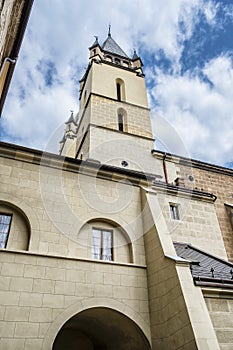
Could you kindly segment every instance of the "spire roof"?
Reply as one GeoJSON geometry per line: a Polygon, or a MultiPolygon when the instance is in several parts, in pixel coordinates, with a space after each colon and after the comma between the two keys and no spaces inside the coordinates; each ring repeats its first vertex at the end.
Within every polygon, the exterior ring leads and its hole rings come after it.
{"type": "Polygon", "coordinates": [[[74,119],[74,115],[72,110],[71,113],[71,114],[67,122],[65,123],[67,124],[72,123],[76,124],[75,120],[74,119]]]}
{"type": "Polygon", "coordinates": [[[120,47],[111,36],[110,27],[109,28],[108,36],[107,38],[102,45],[102,50],[107,52],[121,56],[126,58],[129,59],[129,57],[127,55],[120,47]]]}
{"type": "Polygon", "coordinates": [[[93,48],[94,47],[99,45],[98,38],[98,36],[93,36],[95,37],[95,41],[94,42],[89,49],[93,48]]]}
{"type": "Polygon", "coordinates": [[[138,53],[137,55],[136,49],[134,49],[134,53],[132,59],[133,60],[135,60],[139,58],[138,53]]]}

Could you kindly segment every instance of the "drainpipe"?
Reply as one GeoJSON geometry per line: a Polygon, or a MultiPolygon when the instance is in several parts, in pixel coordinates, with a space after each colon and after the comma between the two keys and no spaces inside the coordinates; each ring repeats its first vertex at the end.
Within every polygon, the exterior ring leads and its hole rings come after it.
{"type": "Polygon", "coordinates": [[[16,63],[16,59],[12,59],[8,57],[6,57],[3,62],[0,72],[0,99],[2,96],[2,94],[5,83],[9,68],[10,64],[14,64],[16,63]]]}
{"type": "Polygon", "coordinates": [[[165,181],[168,185],[168,176],[167,172],[166,161],[165,162],[167,154],[165,151],[163,158],[163,167],[165,179],[165,181]]]}
{"type": "Polygon", "coordinates": [[[6,63],[9,62],[12,64],[15,64],[16,63],[16,59],[12,59],[8,57],[6,57],[3,62],[0,72],[0,79],[2,75],[5,67],[6,63]]]}

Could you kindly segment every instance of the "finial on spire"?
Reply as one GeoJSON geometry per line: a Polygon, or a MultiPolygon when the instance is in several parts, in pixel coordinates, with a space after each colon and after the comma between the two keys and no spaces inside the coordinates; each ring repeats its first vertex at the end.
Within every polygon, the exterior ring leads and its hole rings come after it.
{"type": "Polygon", "coordinates": [[[98,42],[98,36],[94,36],[96,40],[97,44],[98,42]]]}
{"type": "Polygon", "coordinates": [[[111,24],[109,24],[109,27],[108,36],[111,37],[111,24]]]}

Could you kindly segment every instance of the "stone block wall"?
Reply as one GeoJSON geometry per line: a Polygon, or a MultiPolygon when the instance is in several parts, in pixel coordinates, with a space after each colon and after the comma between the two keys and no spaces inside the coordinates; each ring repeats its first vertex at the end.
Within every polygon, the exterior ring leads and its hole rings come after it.
{"type": "MultiPolygon", "coordinates": [[[[141,219],[140,195],[140,188],[119,179],[114,181],[107,179],[101,179],[97,177],[97,173],[94,169],[89,175],[83,173],[83,167],[78,174],[78,168],[67,171],[63,168],[63,162],[57,164],[55,159],[51,161],[45,159],[46,166],[42,165],[33,164],[33,155],[25,161],[5,158],[1,158],[1,178],[0,182],[1,200],[20,209],[28,220],[30,227],[29,251],[33,252],[74,257],[84,257],[91,258],[91,244],[84,246],[79,233],[82,227],[89,222],[95,220],[102,223],[105,228],[106,221],[114,226],[120,227],[126,232],[128,239],[124,244],[132,244],[133,263],[140,264],[145,264],[145,254],[141,219]],[[47,166],[47,160],[51,165],[47,166]]],[[[125,261],[125,254],[120,253],[120,245],[116,257],[125,261]]],[[[21,157],[20,151],[14,158],[21,157]]]]}
{"type": "Polygon", "coordinates": [[[83,310],[88,303],[90,307],[101,306],[116,309],[129,315],[142,329],[145,334],[150,337],[146,268],[121,264],[97,262],[74,259],[44,256],[42,255],[10,251],[1,251],[0,258],[1,269],[0,288],[1,305],[0,310],[0,348],[6,350],[50,350],[56,335],[60,328],[70,317],[83,310]]]}
{"type": "Polygon", "coordinates": [[[205,299],[214,328],[220,345],[220,350],[229,350],[233,349],[233,300],[232,295],[229,295],[224,298],[224,293],[221,297],[218,296],[214,297],[214,295],[211,297],[206,297],[205,299]]]}
{"type": "Polygon", "coordinates": [[[209,350],[219,350],[217,339],[200,289],[194,286],[188,262],[177,257],[168,230],[164,217],[160,210],[160,205],[155,191],[150,191],[142,193],[142,200],[145,204],[145,209],[143,212],[143,219],[145,231],[145,241],[148,281],[148,289],[150,312],[152,344],[152,349],[169,350],[173,350],[177,349],[188,350],[204,349],[209,350]]]}
{"type": "Polygon", "coordinates": [[[16,38],[18,28],[21,18],[22,11],[25,1],[26,0],[6,0],[4,1],[0,0],[0,13],[1,17],[0,24],[0,65],[1,67],[2,60],[9,55],[12,49],[14,42],[16,38]]]}
{"type": "Polygon", "coordinates": [[[188,187],[192,186],[192,187],[205,192],[213,193],[217,198],[215,202],[215,208],[219,224],[228,258],[231,261],[233,261],[233,231],[230,220],[228,216],[226,208],[224,204],[225,203],[233,205],[233,170],[209,165],[202,164],[204,165],[201,167],[197,165],[194,160],[192,167],[188,166],[183,166],[179,165],[180,172],[180,176],[186,180],[186,186],[188,187]],[[188,173],[190,174],[190,169],[192,170],[192,174],[194,178],[194,182],[187,181],[188,173]]]}
{"type": "Polygon", "coordinates": [[[184,195],[178,192],[177,195],[173,195],[163,193],[158,195],[160,203],[166,222],[168,229],[173,241],[176,241],[185,243],[189,243],[214,255],[220,256],[225,259],[227,258],[225,249],[215,210],[214,202],[209,200],[201,200],[195,199],[190,195],[184,195]],[[169,204],[176,204],[179,212],[179,220],[172,219],[169,204]]]}
{"type": "Polygon", "coordinates": [[[127,132],[133,134],[150,138],[154,138],[153,137],[151,129],[150,114],[148,109],[115,100],[108,99],[100,96],[92,95],[91,100],[91,123],[104,126],[108,128],[118,130],[118,115],[117,113],[119,108],[123,108],[126,112],[127,128],[127,132]]]}

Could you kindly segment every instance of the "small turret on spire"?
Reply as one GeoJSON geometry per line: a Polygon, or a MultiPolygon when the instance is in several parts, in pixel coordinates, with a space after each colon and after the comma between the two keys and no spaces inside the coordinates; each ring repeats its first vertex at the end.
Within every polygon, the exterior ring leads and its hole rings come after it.
{"type": "Polygon", "coordinates": [[[94,47],[94,45],[98,45],[98,36],[93,36],[95,37],[95,41],[93,45],[94,47]]]}
{"type": "Polygon", "coordinates": [[[99,46],[98,38],[99,37],[95,35],[94,37],[95,39],[94,43],[89,47],[89,51],[90,50],[95,47],[98,46],[99,46]]]}
{"type": "Polygon", "coordinates": [[[137,71],[139,76],[144,76],[142,68],[143,67],[143,63],[141,59],[138,55],[136,51],[136,49],[134,49],[134,51],[132,59],[133,68],[137,71]]]}
{"type": "Polygon", "coordinates": [[[132,60],[135,60],[139,58],[138,54],[137,53],[135,48],[134,51],[133,55],[132,60]]]}
{"type": "Polygon", "coordinates": [[[111,37],[111,24],[109,24],[109,26],[108,37],[111,37]]]}
{"type": "Polygon", "coordinates": [[[65,123],[75,123],[74,118],[73,110],[70,110],[71,114],[67,122],[65,123]]]}

